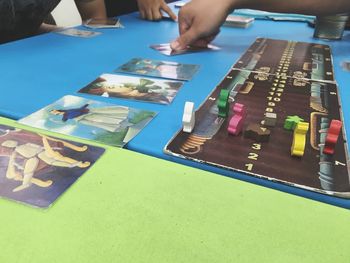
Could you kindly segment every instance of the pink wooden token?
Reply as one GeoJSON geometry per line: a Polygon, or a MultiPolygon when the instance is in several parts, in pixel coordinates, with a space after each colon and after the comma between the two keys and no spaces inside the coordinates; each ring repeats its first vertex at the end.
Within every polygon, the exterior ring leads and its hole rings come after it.
{"type": "Polygon", "coordinates": [[[233,110],[234,114],[232,118],[230,119],[228,127],[228,133],[232,134],[233,135],[238,135],[242,130],[243,126],[246,116],[246,112],[244,104],[236,103],[233,105],[233,110]]]}

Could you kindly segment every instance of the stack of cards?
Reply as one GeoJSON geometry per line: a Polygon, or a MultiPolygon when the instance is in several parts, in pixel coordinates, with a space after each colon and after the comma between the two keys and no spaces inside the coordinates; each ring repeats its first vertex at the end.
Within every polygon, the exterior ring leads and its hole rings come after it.
{"type": "MultiPolygon", "coordinates": [[[[116,18],[107,18],[105,19],[90,19],[86,21],[83,25],[87,28],[92,29],[97,29],[116,28],[123,28],[125,27],[121,24],[120,19],[116,18]]],[[[55,33],[76,37],[89,38],[100,35],[102,33],[88,30],[84,30],[75,28],[66,28],[55,31],[55,33]]]]}
{"type": "Polygon", "coordinates": [[[254,19],[255,18],[249,17],[240,16],[234,15],[229,15],[226,19],[225,23],[222,25],[229,27],[233,27],[246,28],[250,26],[253,23],[254,19]]]}
{"type": "Polygon", "coordinates": [[[84,24],[85,27],[90,28],[97,28],[95,29],[104,28],[124,28],[124,27],[121,23],[119,18],[108,18],[106,19],[91,19],[87,20],[84,24]]]}

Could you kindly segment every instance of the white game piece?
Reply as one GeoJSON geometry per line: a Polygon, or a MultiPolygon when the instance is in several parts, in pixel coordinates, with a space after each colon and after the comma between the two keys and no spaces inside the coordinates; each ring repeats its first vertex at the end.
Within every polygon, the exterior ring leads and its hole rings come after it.
{"type": "Polygon", "coordinates": [[[195,116],[194,107],[194,103],[192,102],[187,101],[185,104],[183,118],[182,117],[183,127],[183,131],[189,133],[191,133],[194,127],[195,123],[195,116]]]}

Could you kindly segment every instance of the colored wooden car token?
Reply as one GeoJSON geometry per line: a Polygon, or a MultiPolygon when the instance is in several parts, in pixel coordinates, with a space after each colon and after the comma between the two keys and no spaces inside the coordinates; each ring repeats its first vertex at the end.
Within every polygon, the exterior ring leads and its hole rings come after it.
{"type": "Polygon", "coordinates": [[[289,130],[294,130],[297,124],[300,122],[304,121],[305,120],[296,115],[293,116],[287,116],[287,117],[284,123],[284,129],[289,130]]]}
{"type": "Polygon", "coordinates": [[[305,122],[299,122],[294,130],[293,136],[293,140],[291,148],[291,155],[294,156],[302,157],[304,155],[306,140],[306,134],[309,128],[309,123],[305,122]]]}
{"type": "Polygon", "coordinates": [[[334,154],[334,150],[342,127],[342,122],[338,120],[332,120],[328,129],[327,136],[326,135],[325,145],[323,151],[324,154],[330,154],[330,155],[334,154]]]}
{"type": "Polygon", "coordinates": [[[229,91],[226,89],[222,89],[220,92],[218,103],[218,116],[224,118],[225,118],[228,116],[229,108],[229,101],[228,103],[229,95],[229,91]]]}
{"type": "Polygon", "coordinates": [[[246,116],[246,110],[244,105],[239,103],[235,103],[232,108],[234,113],[234,114],[230,120],[228,127],[228,133],[234,135],[238,135],[242,130],[243,126],[246,116]]]}
{"type": "Polygon", "coordinates": [[[257,142],[267,142],[269,139],[270,134],[270,130],[266,128],[260,127],[260,125],[255,123],[250,123],[247,127],[244,132],[244,137],[252,139],[257,142]]]}

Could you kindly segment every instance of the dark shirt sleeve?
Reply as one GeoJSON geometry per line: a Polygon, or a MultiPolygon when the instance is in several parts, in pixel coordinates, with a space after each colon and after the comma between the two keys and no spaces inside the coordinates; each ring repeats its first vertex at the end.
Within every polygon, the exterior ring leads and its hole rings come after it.
{"type": "Polygon", "coordinates": [[[0,0],[0,42],[3,42],[22,37],[30,36],[36,32],[41,24],[44,20],[58,4],[61,0],[0,0]]]}

